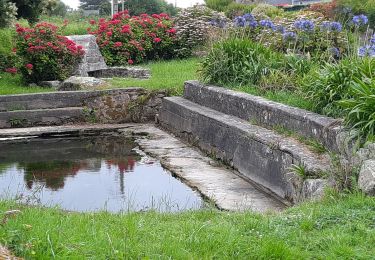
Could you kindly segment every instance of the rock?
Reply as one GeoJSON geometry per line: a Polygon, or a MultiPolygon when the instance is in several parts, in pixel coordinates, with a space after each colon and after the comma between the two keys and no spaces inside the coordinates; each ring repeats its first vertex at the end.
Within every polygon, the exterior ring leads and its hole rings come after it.
{"type": "Polygon", "coordinates": [[[368,160],[363,163],[363,164],[360,171],[359,176],[358,184],[360,189],[365,193],[368,195],[375,196],[375,160],[368,160]]]}
{"type": "Polygon", "coordinates": [[[62,82],[61,82],[57,80],[53,81],[42,81],[38,83],[39,86],[44,87],[58,89],[60,86],[62,82]]]}
{"type": "Polygon", "coordinates": [[[131,78],[146,79],[150,78],[151,74],[150,70],[145,68],[139,67],[110,67],[108,68],[89,72],[89,75],[94,77],[101,78],[110,78],[114,77],[125,78],[131,78]]]}
{"type": "Polygon", "coordinates": [[[73,41],[77,44],[82,46],[85,52],[84,56],[81,62],[73,75],[82,76],[89,76],[87,72],[99,70],[108,68],[107,66],[97,44],[96,39],[94,35],[73,35],[67,37],[73,41]]]}
{"type": "Polygon", "coordinates": [[[101,79],[96,78],[92,77],[84,77],[72,76],[64,81],[58,89],[60,91],[66,91],[87,90],[92,90],[97,89],[97,88],[106,86],[108,83],[101,79]]]}
{"type": "Polygon", "coordinates": [[[30,87],[37,87],[39,86],[35,83],[31,83],[27,85],[30,87]]]}
{"type": "Polygon", "coordinates": [[[305,200],[315,200],[320,199],[323,197],[325,188],[328,186],[327,180],[321,179],[308,179],[304,181],[302,191],[302,195],[305,200]]]}

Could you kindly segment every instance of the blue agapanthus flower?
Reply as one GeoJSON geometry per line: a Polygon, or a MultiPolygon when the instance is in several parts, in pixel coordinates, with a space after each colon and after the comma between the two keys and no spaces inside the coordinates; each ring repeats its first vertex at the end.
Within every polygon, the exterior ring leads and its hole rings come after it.
{"type": "Polygon", "coordinates": [[[329,49],[330,54],[334,57],[337,58],[341,57],[340,56],[340,51],[337,47],[333,47],[329,49]]]}
{"type": "Polygon", "coordinates": [[[330,30],[334,32],[340,32],[342,31],[342,27],[341,23],[337,22],[331,22],[330,25],[330,30]]]}
{"type": "Polygon", "coordinates": [[[246,25],[249,27],[254,28],[258,26],[258,22],[255,20],[251,21],[246,22],[246,25]]]}
{"type": "Polygon", "coordinates": [[[374,33],[370,40],[370,43],[373,45],[375,45],[375,35],[374,33]]]}
{"type": "Polygon", "coordinates": [[[367,45],[360,47],[358,50],[358,56],[363,57],[375,57],[375,45],[367,45]]]}
{"type": "Polygon", "coordinates": [[[294,32],[287,32],[283,33],[283,41],[288,42],[295,41],[297,37],[297,34],[294,32]]]}
{"type": "Polygon", "coordinates": [[[303,31],[310,32],[314,30],[314,22],[310,20],[301,19],[296,21],[295,20],[294,26],[299,30],[303,31]]]}
{"type": "Polygon", "coordinates": [[[352,21],[355,26],[359,26],[366,25],[368,22],[368,17],[365,15],[361,14],[361,15],[354,16],[352,20],[352,21]]]}
{"type": "Polygon", "coordinates": [[[248,13],[247,13],[243,15],[243,18],[247,21],[254,21],[255,19],[255,18],[252,14],[248,13]]]}
{"type": "Polygon", "coordinates": [[[329,31],[331,26],[331,22],[329,21],[323,21],[320,25],[320,30],[323,31],[329,31]]]}
{"type": "Polygon", "coordinates": [[[276,31],[280,33],[284,33],[286,31],[285,27],[281,25],[277,25],[275,28],[276,31]]]}
{"type": "Polygon", "coordinates": [[[262,19],[259,23],[259,25],[265,28],[270,28],[274,30],[275,28],[275,26],[271,20],[267,19],[263,20],[262,19]]]}
{"type": "Polygon", "coordinates": [[[246,22],[245,18],[241,16],[237,16],[236,18],[235,16],[234,22],[235,26],[240,27],[244,27],[246,22]]]}
{"type": "Polygon", "coordinates": [[[321,31],[330,32],[340,32],[342,31],[342,27],[341,23],[337,22],[336,22],[325,21],[320,24],[320,29],[321,31]]]}

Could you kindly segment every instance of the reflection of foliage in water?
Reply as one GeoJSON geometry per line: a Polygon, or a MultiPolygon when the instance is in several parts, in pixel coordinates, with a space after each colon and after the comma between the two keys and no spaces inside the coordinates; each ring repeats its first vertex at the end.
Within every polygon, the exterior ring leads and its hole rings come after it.
{"type": "Polygon", "coordinates": [[[72,176],[76,175],[82,166],[82,162],[66,161],[50,161],[48,162],[19,163],[19,168],[24,169],[24,177],[26,184],[27,188],[32,189],[34,183],[41,183],[47,185],[45,186],[53,190],[57,190],[64,187],[64,181],[67,176],[72,176]]]}

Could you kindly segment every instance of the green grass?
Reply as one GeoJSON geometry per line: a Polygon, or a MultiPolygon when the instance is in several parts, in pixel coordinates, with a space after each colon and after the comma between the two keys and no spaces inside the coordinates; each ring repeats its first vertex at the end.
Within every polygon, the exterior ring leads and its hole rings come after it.
{"type": "Polygon", "coordinates": [[[35,87],[29,87],[24,84],[19,74],[14,76],[10,74],[6,73],[0,73],[0,95],[22,94],[31,93],[47,92],[52,90],[47,88],[35,87]]]}
{"type": "Polygon", "coordinates": [[[68,213],[55,209],[22,206],[10,201],[0,201],[0,218],[6,210],[19,209],[23,212],[7,221],[0,229],[0,241],[18,255],[30,259],[121,259],[128,258],[157,259],[209,259],[213,258],[224,259],[372,259],[375,254],[375,199],[358,194],[342,196],[333,194],[320,203],[309,203],[292,208],[281,214],[260,215],[252,213],[237,213],[221,212],[214,209],[174,214],[164,214],[152,212],[121,214],[98,213],[94,214],[68,213]]]}
{"type": "Polygon", "coordinates": [[[183,91],[183,86],[185,81],[197,79],[197,72],[199,65],[199,60],[195,58],[190,58],[192,59],[164,61],[152,62],[143,66],[151,69],[151,78],[147,80],[129,79],[121,79],[119,78],[113,79],[112,83],[114,87],[124,88],[125,87],[142,87],[153,90],[168,89],[174,94],[180,95],[183,91]]]}
{"type": "Polygon", "coordinates": [[[297,92],[285,90],[271,91],[270,90],[264,91],[254,86],[236,86],[238,87],[234,87],[231,89],[258,96],[262,96],[270,100],[288,105],[308,110],[312,111],[313,110],[313,106],[311,102],[303,97],[303,95],[297,92]]]}

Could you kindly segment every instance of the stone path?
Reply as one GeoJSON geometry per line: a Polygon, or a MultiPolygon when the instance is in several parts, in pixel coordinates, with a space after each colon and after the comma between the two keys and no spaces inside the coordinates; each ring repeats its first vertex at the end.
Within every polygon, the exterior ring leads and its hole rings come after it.
{"type": "Polygon", "coordinates": [[[40,136],[74,134],[97,134],[110,131],[115,131],[127,135],[131,135],[135,137],[136,141],[144,151],[157,159],[168,169],[191,187],[197,189],[204,197],[208,198],[214,202],[218,208],[226,210],[251,210],[256,212],[279,211],[286,206],[278,200],[266,193],[260,190],[254,185],[238,176],[233,170],[225,167],[216,161],[206,156],[197,149],[186,144],[169,134],[151,124],[121,124],[119,125],[81,125],[67,126],[45,127],[38,127],[18,129],[0,129],[0,138],[5,139],[31,136],[35,137],[40,136]]]}

